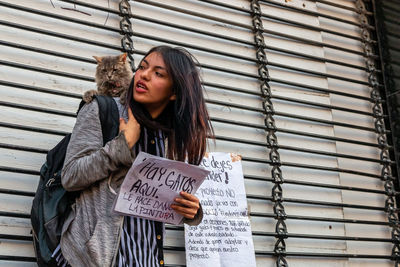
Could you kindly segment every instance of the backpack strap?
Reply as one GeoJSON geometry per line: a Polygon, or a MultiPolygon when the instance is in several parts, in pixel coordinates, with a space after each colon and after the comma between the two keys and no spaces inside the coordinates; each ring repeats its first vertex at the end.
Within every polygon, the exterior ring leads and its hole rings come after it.
{"type": "MultiPolygon", "coordinates": [[[[112,97],[100,95],[95,95],[94,98],[96,98],[98,103],[99,109],[99,115],[102,131],[103,141],[103,145],[118,135],[119,129],[119,113],[117,105],[115,101],[112,97]]],[[[78,111],[78,113],[85,103],[82,99],[78,111]]]]}
{"type": "Polygon", "coordinates": [[[114,137],[118,135],[119,129],[119,113],[117,105],[114,99],[108,96],[96,95],[97,100],[99,105],[99,115],[102,129],[103,141],[103,145],[114,138],[114,137]]]}

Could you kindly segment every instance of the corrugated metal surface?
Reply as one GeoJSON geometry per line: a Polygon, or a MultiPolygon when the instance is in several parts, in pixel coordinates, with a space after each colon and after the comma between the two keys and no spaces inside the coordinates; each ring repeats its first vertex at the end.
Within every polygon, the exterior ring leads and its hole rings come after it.
{"type": "MultiPolygon", "coordinates": [[[[386,197],[381,179],[380,150],[377,146],[377,140],[360,33],[360,24],[353,1],[260,1],[274,113],[283,178],[283,203],[287,216],[286,258],[291,266],[393,266],[389,260],[393,245],[390,241],[391,232],[384,209],[386,197]],[[363,259],[355,254],[368,255],[382,255],[381,259],[363,259]],[[374,240],[350,241],[351,237],[378,238],[374,240]]],[[[1,44],[0,69],[0,144],[0,188],[20,191],[0,193],[0,233],[21,236],[28,240],[19,240],[15,237],[3,238],[0,244],[1,266],[32,266],[33,251],[29,237],[29,214],[32,196],[38,180],[37,172],[44,160],[46,151],[55,145],[64,133],[71,130],[75,120],[73,115],[83,92],[94,87],[95,62],[90,56],[118,54],[121,50],[119,27],[118,1],[72,1],[0,1],[1,22],[0,27],[1,44]],[[19,258],[4,262],[5,256],[27,257],[19,258]]],[[[276,259],[274,255],[276,221],[271,200],[272,181],[264,120],[265,116],[261,94],[249,1],[236,0],[232,1],[141,1],[131,1],[135,63],[152,46],[166,43],[175,46],[184,46],[196,56],[201,65],[208,106],[217,136],[216,145],[210,144],[210,150],[232,152],[243,155],[243,166],[258,266],[273,266],[276,259]]],[[[168,227],[165,243],[167,265],[185,265],[183,228],[168,227]]]]}

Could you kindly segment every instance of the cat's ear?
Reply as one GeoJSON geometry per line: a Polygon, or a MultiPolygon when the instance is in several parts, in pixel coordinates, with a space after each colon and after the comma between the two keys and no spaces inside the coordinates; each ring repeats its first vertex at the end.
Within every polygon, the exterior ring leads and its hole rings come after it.
{"type": "Polygon", "coordinates": [[[92,57],[98,62],[96,63],[101,63],[103,58],[102,57],[94,56],[92,57]]]}
{"type": "Polygon", "coordinates": [[[119,56],[119,61],[123,62],[124,64],[126,62],[127,54],[128,53],[124,53],[119,56]]]}

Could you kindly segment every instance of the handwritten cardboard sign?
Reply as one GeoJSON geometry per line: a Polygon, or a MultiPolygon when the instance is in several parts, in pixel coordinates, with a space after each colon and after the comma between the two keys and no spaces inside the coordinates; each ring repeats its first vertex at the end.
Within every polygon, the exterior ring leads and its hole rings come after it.
{"type": "Polygon", "coordinates": [[[176,224],[181,223],[183,216],[175,212],[170,206],[174,202],[174,198],[179,196],[179,192],[183,191],[194,194],[209,173],[209,171],[203,168],[185,163],[166,159],[142,152],[140,152],[134,162],[127,174],[122,184],[114,205],[114,211],[119,213],[141,217],[153,220],[176,224]]]}
{"type": "Polygon", "coordinates": [[[197,226],[193,226],[185,225],[186,263],[188,267],[202,267],[206,266],[221,267],[235,266],[240,267],[256,267],[255,255],[250,222],[248,216],[247,202],[246,198],[242,168],[240,156],[227,153],[212,152],[205,156],[201,165],[211,171],[204,182],[198,190],[196,194],[202,205],[204,217],[202,223],[197,226]]]}

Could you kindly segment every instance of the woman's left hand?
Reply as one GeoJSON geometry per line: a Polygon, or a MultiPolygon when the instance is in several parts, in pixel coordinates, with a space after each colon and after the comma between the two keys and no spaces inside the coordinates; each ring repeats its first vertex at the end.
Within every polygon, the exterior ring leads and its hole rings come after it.
{"type": "Polygon", "coordinates": [[[199,203],[199,199],[195,196],[189,193],[182,191],[181,190],[180,195],[182,197],[178,197],[174,199],[177,204],[173,204],[172,203],[171,208],[188,219],[193,219],[197,213],[198,210],[200,206],[199,203]]]}

